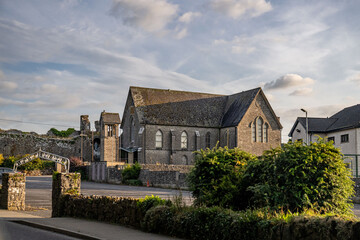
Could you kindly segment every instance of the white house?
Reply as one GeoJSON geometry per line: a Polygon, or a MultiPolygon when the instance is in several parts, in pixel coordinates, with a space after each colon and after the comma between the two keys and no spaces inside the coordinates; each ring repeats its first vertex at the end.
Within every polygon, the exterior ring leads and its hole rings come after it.
{"type": "MultiPolygon", "coordinates": [[[[341,149],[342,153],[348,157],[347,161],[353,171],[353,176],[360,176],[360,104],[358,104],[344,109],[328,118],[308,118],[308,138],[310,142],[316,141],[318,137],[325,138],[329,141],[333,141],[335,146],[341,149]]],[[[302,117],[298,117],[291,130],[289,136],[293,141],[300,140],[306,142],[306,118],[302,117]]]]}

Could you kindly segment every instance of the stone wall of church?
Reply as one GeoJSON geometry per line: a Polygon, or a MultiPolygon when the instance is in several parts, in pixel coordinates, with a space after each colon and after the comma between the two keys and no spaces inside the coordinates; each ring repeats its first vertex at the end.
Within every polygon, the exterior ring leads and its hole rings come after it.
{"type": "Polygon", "coordinates": [[[207,133],[210,132],[210,146],[211,148],[215,146],[219,138],[219,129],[215,128],[200,128],[194,127],[172,126],[150,125],[146,125],[143,135],[144,135],[144,143],[146,144],[143,159],[144,160],[139,163],[154,164],[158,163],[163,164],[189,165],[194,163],[194,151],[206,148],[205,138],[207,133]],[[155,144],[155,135],[158,130],[161,130],[163,135],[163,147],[160,149],[156,149],[155,144]],[[188,149],[181,149],[181,135],[184,130],[188,136],[188,149]],[[196,132],[197,130],[200,136],[196,137],[196,132]]]}
{"type": "Polygon", "coordinates": [[[264,99],[260,94],[257,98],[251,105],[249,109],[238,126],[237,130],[238,132],[238,139],[237,143],[239,148],[245,151],[252,153],[256,155],[260,155],[266,150],[277,147],[281,146],[281,130],[271,112],[264,99]],[[252,142],[251,123],[254,122],[257,117],[261,117],[264,121],[264,123],[268,123],[269,127],[268,134],[268,142],[252,142]]]}

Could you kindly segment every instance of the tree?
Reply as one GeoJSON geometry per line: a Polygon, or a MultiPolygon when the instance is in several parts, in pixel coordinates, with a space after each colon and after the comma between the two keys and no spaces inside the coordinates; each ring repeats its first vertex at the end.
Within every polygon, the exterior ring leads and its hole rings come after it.
{"type": "Polygon", "coordinates": [[[242,209],[245,204],[241,201],[245,198],[242,195],[244,192],[241,185],[243,175],[248,161],[257,159],[254,155],[247,153],[237,148],[231,149],[214,147],[216,148],[203,150],[196,152],[197,155],[195,165],[188,177],[188,182],[193,195],[195,198],[195,204],[204,204],[208,206],[213,206],[215,205],[235,209],[242,209]]]}
{"type": "Polygon", "coordinates": [[[319,212],[349,213],[351,205],[348,200],[354,193],[354,184],[351,178],[350,170],[346,167],[342,153],[329,142],[324,142],[321,138],[318,142],[310,143],[310,145],[304,145],[300,142],[284,144],[283,148],[272,149],[264,153],[260,159],[249,163],[244,175],[243,184],[252,194],[251,201],[251,206],[264,207],[301,212],[306,209],[312,209],[319,212]]]}

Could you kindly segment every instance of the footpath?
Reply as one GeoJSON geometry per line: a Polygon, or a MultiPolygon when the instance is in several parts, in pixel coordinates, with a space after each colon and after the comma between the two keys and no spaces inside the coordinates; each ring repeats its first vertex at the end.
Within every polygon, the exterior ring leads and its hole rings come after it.
{"type": "Polygon", "coordinates": [[[50,231],[76,238],[81,239],[96,240],[100,239],[135,240],[176,240],[177,238],[149,233],[144,232],[134,229],[118,225],[80,219],[70,218],[53,218],[41,216],[42,214],[35,213],[30,215],[29,212],[13,211],[4,210],[0,209],[0,221],[9,221],[39,229],[50,231]]]}

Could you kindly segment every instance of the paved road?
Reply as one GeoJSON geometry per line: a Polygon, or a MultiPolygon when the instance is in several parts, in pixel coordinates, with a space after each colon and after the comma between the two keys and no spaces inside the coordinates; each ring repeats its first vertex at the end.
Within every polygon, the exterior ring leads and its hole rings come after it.
{"type": "Polygon", "coordinates": [[[31,227],[22,225],[12,222],[8,221],[0,220],[0,240],[27,240],[31,239],[42,240],[49,240],[47,239],[56,240],[74,240],[78,238],[74,238],[64,235],[60,234],[31,227]]]}
{"type": "MultiPolygon", "coordinates": [[[[85,195],[101,195],[123,197],[143,198],[147,195],[155,195],[160,197],[164,199],[171,199],[182,194],[183,200],[187,203],[191,203],[191,193],[188,191],[182,191],[169,189],[128,186],[122,185],[109,184],[89,182],[83,181],[81,184],[81,193],[85,195]]],[[[27,176],[26,179],[26,196],[25,205],[40,208],[51,209],[51,198],[52,180],[51,176],[27,176]]]]}

